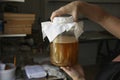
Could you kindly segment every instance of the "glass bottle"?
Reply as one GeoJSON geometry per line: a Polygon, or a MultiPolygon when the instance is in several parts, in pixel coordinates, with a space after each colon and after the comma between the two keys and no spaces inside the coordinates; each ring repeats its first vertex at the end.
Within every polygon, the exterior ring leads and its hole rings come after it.
{"type": "Polygon", "coordinates": [[[74,30],[72,29],[68,31],[66,31],[56,37],[50,45],[50,55],[52,64],[56,65],[57,66],[69,66],[74,65],[77,63],[78,59],[77,56],[78,58],[78,41],[75,36],[74,34],[74,30]]]}

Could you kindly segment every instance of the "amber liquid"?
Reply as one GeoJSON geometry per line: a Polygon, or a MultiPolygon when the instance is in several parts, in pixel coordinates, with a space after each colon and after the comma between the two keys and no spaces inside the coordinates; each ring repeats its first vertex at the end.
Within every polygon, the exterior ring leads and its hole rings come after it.
{"type": "Polygon", "coordinates": [[[77,42],[74,38],[68,37],[63,37],[60,41],[58,40],[54,41],[56,42],[51,43],[50,48],[51,57],[51,61],[54,65],[61,66],[68,66],[75,65],[77,62],[78,57],[77,59],[78,55],[78,40],[77,42]]]}

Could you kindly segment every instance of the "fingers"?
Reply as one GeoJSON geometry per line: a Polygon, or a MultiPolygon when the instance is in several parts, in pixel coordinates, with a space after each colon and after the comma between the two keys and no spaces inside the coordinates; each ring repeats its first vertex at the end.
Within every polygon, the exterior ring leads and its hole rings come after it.
{"type": "Polygon", "coordinates": [[[81,73],[82,76],[85,76],[85,74],[83,69],[79,64],[76,68],[79,73],[81,73]]]}
{"type": "Polygon", "coordinates": [[[77,16],[78,18],[78,13],[75,11],[71,14],[68,13],[64,11],[64,12],[61,10],[57,10],[53,12],[50,18],[52,22],[54,18],[54,17],[58,17],[64,15],[64,14],[68,14],[72,16],[74,21],[77,22],[78,21],[77,16]]]}
{"type": "Polygon", "coordinates": [[[78,19],[78,11],[76,7],[73,12],[71,14],[73,18],[73,19],[76,23],[78,21],[77,17],[78,19]]]}
{"type": "Polygon", "coordinates": [[[77,79],[76,80],[80,77],[78,76],[81,76],[81,73],[78,72],[75,68],[76,67],[61,67],[62,71],[63,69],[73,80],[77,79]]]}
{"type": "Polygon", "coordinates": [[[76,75],[74,71],[75,70],[73,70],[69,67],[59,67],[64,71],[71,77],[74,77],[72,76],[76,75]]]}
{"type": "Polygon", "coordinates": [[[66,11],[65,9],[64,11],[64,7],[62,7],[52,13],[51,17],[50,18],[52,22],[54,18],[55,17],[61,16],[68,13],[66,11]]]}
{"type": "Polygon", "coordinates": [[[66,71],[70,71],[72,69],[69,67],[60,67],[62,70],[66,71]]]}
{"type": "MultiPolygon", "coordinates": [[[[51,21],[53,21],[54,17],[58,17],[62,15],[64,15],[60,12],[61,13],[57,12],[53,12],[50,18],[51,21]]],[[[77,22],[78,21],[77,16],[76,14],[78,13],[73,13],[73,15],[72,16],[74,21],[77,22]]]]}
{"type": "Polygon", "coordinates": [[[68,4],[62,7],[61,7],[57,10],[52,13],[51,17],[50,18],[52,22],[53,20],[53,18],[56,17],[64,15],[68,14],[66,15],[71,15],[72,16],[74,21],[77,21],[78,13],[78,8],[77,3],[79,2],[72,2],[68,4]]]}
{"type": "Polygon", "coordinates": [[[60,16],[58,12],[56,12],[56,11],[52,13],[51,17],[50,18],[52,22],[53,20],[53,18],[56,17],[60,16]]]}
{"type": "Polygon", "coordinates": [[[75,65],[77,66],[67,67],[59,67],[67,73],[70,74],[78,74],[76,73],[82,74],[80,75],[84,77],[85,75],[83,69],[80,65],[75,65]]]}
{"type": "Polygon", "coordinates": [[[74,12],[72,16],[74,21],[77,22],[78,21],[77,17],[77,13],[75,11],[75,14],[74,12]]]}

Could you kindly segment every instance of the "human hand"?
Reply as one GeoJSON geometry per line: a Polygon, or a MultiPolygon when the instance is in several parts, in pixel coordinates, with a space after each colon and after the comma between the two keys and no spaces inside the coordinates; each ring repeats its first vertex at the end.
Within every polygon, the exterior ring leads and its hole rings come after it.
{"type": "Polygon", "coordinates": [[[79,7],[78,6],[80,2],[81,1],[76,1],[72,2],[60,8],[53,12],[50,18],[52,21],[54,17],[56,17],[67,14],[72,16],[75,22],[76,20],[77,22],[78,12],[79,10],[78,9],[79,7]]]}
{"type": "Polygon", "coordinates": [[[59,67],[66,72],[73,80],[85,80],[84,76],[85,78],[84,72],[81,66],[79,65],[74,65],[76,66],[66,67],[59,67]]]}

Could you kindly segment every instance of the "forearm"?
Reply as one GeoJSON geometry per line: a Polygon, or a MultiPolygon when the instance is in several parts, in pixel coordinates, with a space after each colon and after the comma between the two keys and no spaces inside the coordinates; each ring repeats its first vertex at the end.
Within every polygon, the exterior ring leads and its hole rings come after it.
{"type": "Polygon", "coordinates": [[[115,36],[120,39],[120,19],[114,16],[109,15],[102,23],[101,21],[101,24],[104,28],[115,36]]]}
{"type": "Polygon", "coordinates": [[[81,14],[85,16],[91,20],[95,22],[100,24],[102,20],[103,21],[109,14],[105,11],[103,11],[105,10],[100,7],[96,5],[87,3],[86,2],[76,1],[77,5],[78,3],[78,7],[79,13],[78,11],[79,15],[78,13],[79,16],[81,14]]]}
{"type": "Polygon", "coordinates": [[[93,21],[99,24],[104,28],[115,36],[119,38],[120,40],[120,19],[116,18],[116,17],[111,15],[108,13],[103,9],[96,5],[90,4],[84,2],[80,2],[78,3],[79,5],[79,9],[78,7],[79,11],[79,14],[82,14],[93,21]]]}

